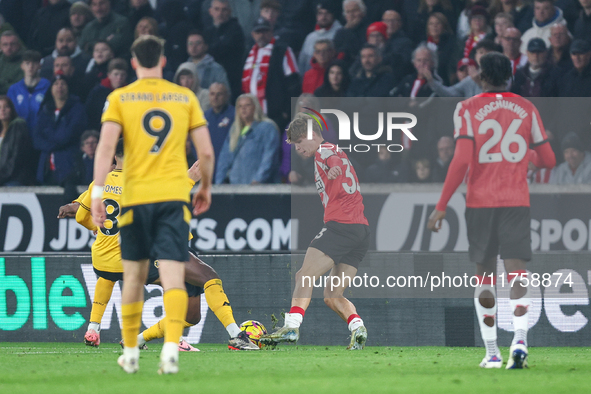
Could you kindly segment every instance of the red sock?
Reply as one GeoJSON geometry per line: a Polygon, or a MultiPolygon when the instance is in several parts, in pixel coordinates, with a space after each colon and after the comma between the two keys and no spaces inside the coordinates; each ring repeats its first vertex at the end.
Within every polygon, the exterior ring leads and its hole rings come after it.
{"type": "Polygon", "coordinates": [[[347,322],[348,325],[352,320],[356,318],[360,318],[360,316],[356,314],[352,314],[348,317],[347,322]]]}
{"type": "Polygon", "coordinates": [[[290,313],[297,313],[302,315],[303,318],[305,314],[305,310],[303,308],[295,306],[292,306],[289,312],[290,313]]]}

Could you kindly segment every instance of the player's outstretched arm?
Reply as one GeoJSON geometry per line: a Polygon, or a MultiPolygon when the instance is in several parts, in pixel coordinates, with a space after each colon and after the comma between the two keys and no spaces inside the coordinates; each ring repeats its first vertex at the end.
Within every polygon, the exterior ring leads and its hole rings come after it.
{"type": "Polygon", "coordinates": [[[211,188],[214,163],[214,153],[208,129],[206,126],[201,126],[190,131],[192,141],[197,151],[197,154],[199,158],[199,164],[201,175],[201,182],[199,188],[193,197],[193,202],[194,208],[193,213],[196,215],[206,212],[209,208],[211,203],[211,188]]]}
{"type": "Polygon", "coordinates": [[[79,203],[75,202],[61,206],[59,209],[57,218],[71,218],[76,216],[76,213],[80,205],[79,203]]]}
{"type": "Polygon", "coordinates": [[[551,168],[555,167],[556,163],[556,158],[554,153],[549,142],[547,141],[537,146],[532,150],[530,152],[530,161],[538,168],[551,168]]]}
{"type": "Polygon", "coordinates": [[[120,124],[111,121],[107,121],[102,124],[100,139],[96,149],[94,165],[94,185],[90,191],[91,197],[91,211],[94,223],[99,227],[102,227],[106,217],[105,207],[102,201],[103,189],[107,175],[110,171],[114,156],[117,143],[119,139],[122,129],[120,124]]]}

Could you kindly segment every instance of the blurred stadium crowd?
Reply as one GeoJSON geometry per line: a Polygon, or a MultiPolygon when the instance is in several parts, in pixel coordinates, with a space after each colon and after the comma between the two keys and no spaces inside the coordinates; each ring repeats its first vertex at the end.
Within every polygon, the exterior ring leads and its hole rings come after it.
{"type": "MultiPolygon", "coordinates": [[[[216,155],[215,183],[248,184],[280,183],[313,184],[313,161],[301,157],[286,143],[284,130],[293,112],[303,107],[318,108],[318,97],[468,97],[481,93],[477,66],[481,56],[491,51],[503,52],[513,63],[514,77],[509,83],[512,92],[528,97],[591,97],[591,0],[163,0],[1,0],[0,5],[0,186],[59,185],[75,193],[75,186],[92,182],[93,159],[100,131],[100,117],[108,93],[135,80],[128,51],[135,37],[150,33],[165,38],[165,78],[195,91],[207,118],[216,155]],[[291,97],[299,97],[296,108],[292,108],[291,97]]],[[[393,154],[383,149],[356,166],[360,181],[379,183],[408,182],[443,182],[454,151],[453,130],[446,130],[413,154],[413,146],[406,145],[405,154],[393,154]]],[[[591,183],[591,155],[580,133],[566,132],[556,135],[550,131],[554,150],[565,161],[549,172],[530,167],[530,182],[562,184],[591,183]]],[[[189,165],[196,160],[194,149],[187,143],[189,165]]]]}

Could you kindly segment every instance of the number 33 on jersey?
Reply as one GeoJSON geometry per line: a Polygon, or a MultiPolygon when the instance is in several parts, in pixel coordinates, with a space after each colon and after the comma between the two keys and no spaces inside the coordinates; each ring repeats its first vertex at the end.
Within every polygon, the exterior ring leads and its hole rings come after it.
{"type": "Polygon", "coordinates": [[[471,207],[529,206],[529,192],[526,178],[529,160],[529,150],[537,145],[543,144],[547,138],[538,110],[530,101],[512,93],[484,93],[457,104],[454,116],[454,139],[467,138],[474,141],[474,154],[469,167],[467,205],[471,207]]]}
{"type": "Polygon", "coordinates": [[[321,144],[318,150],[315,154],[314,162],[316,187],[324,206],[324,222],[334,221],[340,223],[363,224],[367,225],[368,223],[364,215],[364,210],[363,199],[360,192],[359,182],[355,171],[346,154],[335,145],[326,142],[321,144]],[[328,180],[328,171],[334,166],[339,166],[343,173],[334,180],[328,180]]]}

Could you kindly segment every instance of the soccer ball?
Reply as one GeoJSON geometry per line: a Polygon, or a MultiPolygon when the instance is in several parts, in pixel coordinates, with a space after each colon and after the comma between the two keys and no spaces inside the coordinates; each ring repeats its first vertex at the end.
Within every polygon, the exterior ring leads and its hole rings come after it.
{"type": "Polygon", "coordinates": [[[239,330],[246,332],[246,333],[250,340],[261,348],[264,346],[259,340],[261,336],[267,334],[267,331],[263,324],[257,321],[249,320],[242,323],[239,330]]]}

